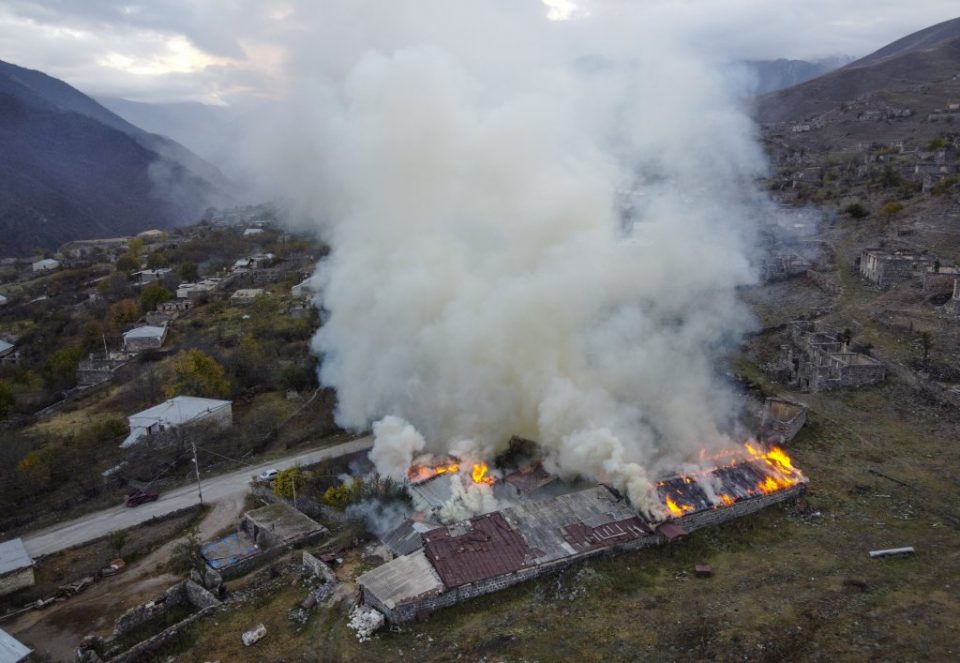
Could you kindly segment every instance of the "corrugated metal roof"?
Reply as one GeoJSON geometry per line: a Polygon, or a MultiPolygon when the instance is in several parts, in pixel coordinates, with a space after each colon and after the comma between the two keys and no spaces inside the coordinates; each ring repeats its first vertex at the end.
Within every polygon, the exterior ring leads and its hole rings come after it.
{"type": "Polygon", "coordinates": [[[453,588],[480,580],[514,572],[523,567],[530,550],[520,533],[509,524],[499,511],[474,518],[461,524],[463,532],[457,535],[455,527],[443,528],[424,534],[424,552],[433,565],[446,587],[453,588]]]}
{"type": "Polygon", "coordinates": [[[393,554],[399,556],[409,554],[423,547],[422,534],[437,528],[437,524],[422,522],[412,519],[407,519],[400,525],[382,537],[382,542],[393,554]]]}
{"type": "Polygon", "coordinates": [[[602,536],[612,536],[612,531],[594,532],[606,524],[620,522],[623,529],[622,537],[626,540],[643,536],[645,532],[642,521],[624,500],[618,500],[605,486],[595,486],[588,489],[547,499],[527,502],[506,509],[502,512],[509,523],[519,530],[533,552],[530,562],[539,564],[574,555],[594,547],[586,541],[591,538],[598,540],[602,536]],[[582,526],[571,533],[565,529],[578,524],[582,526]]]}
{"type": "Polygon", "coordinates": [[[374,595],[389,608],[426,596],[440,594],[445,586],[422,550],[408,555],[398,557],[360,576],[357,580],[359,585],[374,595]]]}
{"type": "Polygon", "coordinates": [[[125,339],[136,338],[160,338],[164,336],[166,332],[166,327],[150,326],[141,326],[124,333],[123,336],[125,339]]]}
{"type": "Polygon", "coordinates": [[[439,508],[448,502],[453,496],[451,481],[456,480],[453,475],[445,475],[437,476],[421,483],[409,486],[408,490],[417,508],[439,508]]]}
{"type": "Polygon", "coordinates": [[[33,561],[27,552],[23,544],[22,539],[18,538],[0,543],[0,576],[29,567],[33,565],[33,561]]]}
{"type": "Polygon", "coordinates": [[[186,423],[208,413],[219,409],[225,406],[230,405],[231,401],[185,396],[178,396],[156,406],[130,416],[135,424],[161,422],[167,424],[176,425],[186,423]]]}
{"type": "Polygon", "coordinates": [[[18,663],[31,654],[32,650],[17,640],[1,629],[0,630],[0,663],[18,663]]]}

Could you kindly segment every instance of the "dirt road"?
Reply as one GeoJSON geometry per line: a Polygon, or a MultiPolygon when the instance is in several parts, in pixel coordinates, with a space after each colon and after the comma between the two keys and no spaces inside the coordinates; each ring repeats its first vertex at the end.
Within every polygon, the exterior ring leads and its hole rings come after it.
{"type": "MultiPolygon", "coordinates": [[[[121,505],[49,527],[22,537],[28,554],[35,558],[55,552],[146,521],[156,516],[163,515],[193,505],[199,501],[197,485],[191,484],[163,493],[157,501],[132,508],[121,505]]],[[[242,497],[248,490],[251,477],[268,468],[283,469],[297,465],[305,465],[371,448],[373,441],[372,437],[365,437],[351,442],[273,460],[230,473],[202,479],[203,502],[208,503],[217,503],[223,500],[235,500],[242,497]]]]}

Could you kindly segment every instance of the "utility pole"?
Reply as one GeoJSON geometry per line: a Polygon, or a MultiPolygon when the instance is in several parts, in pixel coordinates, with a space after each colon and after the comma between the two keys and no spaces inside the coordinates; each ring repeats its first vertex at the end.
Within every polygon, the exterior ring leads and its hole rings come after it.
{"type": "Polygon", "coordinates": [[[292,473],[291,474],[291,483],[293,494],[293,505],[296,509],[296,483],[297,475],[292,473]]]}
{"type": "Polygon", "coordinates": [[[196,445],[194,436],[191,433],[190,437],[193,453],[193,460],[195,467],[195,471],[198,488],[198,492],[200,504],[203,505],[202,487],[199,469],[199,464],[196,445]]]}

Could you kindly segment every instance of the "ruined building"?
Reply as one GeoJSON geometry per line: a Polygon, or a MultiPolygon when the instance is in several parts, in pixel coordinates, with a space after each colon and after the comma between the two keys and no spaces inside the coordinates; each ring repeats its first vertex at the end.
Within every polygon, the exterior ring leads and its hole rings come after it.
{"type": "Polygon", "coordinates": [[[806,422],[807,406],[797,402],[779,398],[767,398],[765,402],[761,424],[760,441],[772,445],[785,445],[794,438],[806,422]]]}
{"type": "Polygon", "coordinates": [[[810,321],[795,321],[791,326],[793,344],[781,345],[779,359],[773,371],[776,378],[780,381],[805,391],[814,392],[846,388],[853,388],[881,382],[885,379],[886,370],[882,362],[866,354],[849,351],[848,346],[849,339],[837,331],[810,321]]]}
{"type": "Polygon", "coordinates": [[[787,474],[772,478],[764,467],[765,460],[752,460],[719,468],[707,473],[708,490],[701,488],[701,480],[679,476],[658,483],[657,491],[668,506],[671,516],[664,520],[639,512],[621,495],[603,484],[549,498],[524,501],[492,513],[418,532],[420,546],[358,577],[363,603],[381,612],[392,623],[402,623],[425,617],[435,610],[551,573],[575,562],[606,553],[634,550],[668,543],[696,529],[725,522],[799,495],[804,490],[806,479],[791,467],[787,474]]]}
{"type": "Polygon", "coordinates": [[[945,304],[947,312],[960,316],[960,278],[954,280],[952,296],[950,300],[945,304]]]}
{"type": "Polygon", "coordinates": [[[859,268],[862,276],[869,281],[883,287],[887,287],[917,277],[921,277],[927,272],[934,268],[938,261],[934,256],[908,251],[896,250],[892,251],[879,248],[869,248],[862,251],[859,268]]]}

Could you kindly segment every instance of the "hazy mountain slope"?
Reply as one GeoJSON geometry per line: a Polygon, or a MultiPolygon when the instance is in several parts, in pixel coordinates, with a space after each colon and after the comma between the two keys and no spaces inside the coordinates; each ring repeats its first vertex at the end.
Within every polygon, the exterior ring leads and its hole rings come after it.
{"type": "Polygon", "coordinates": [[[829,72],[830,68],[826,65],[799,60],[788,60],[783,58],[775,60],[749,61],[743,62],[755,75],[757,79],[757,85],[755,94],[761,95],[787,88],[817,77],[829,72]]]}
{"type": "Polygon", "coordinates": [[[960,38],[960,17],[924,29],[897,40],[873,53],[851,64],[851,68],[874,65],[906,54],[935,48],[945,42],[960,38]]]}
{"type": "Polygon", "coordinates": [[[116,98],[99,98],[96,100],[109,110],[135,125],[149,132],[169,137],[204,158],[218,164],[217,159],[223,155],[224,134],[227,126],[237,117],[234,109],[190,102],[180,103],[145,103],[116,98]]]}
{"type": "Polygon", "coordinates": [[[60,80],[6,63],[0,63],[0,182],[0,255],[27,253],[37,247],[52,248],[68,240],[134,232],[153,226],[167,226],[195,221],[207,205],[220,201],[227,192],[225,182],[218,170],[173,141],[140,130],[60,80]]]}
{"type": "Polygon", "coordinates": [[[912,34],[838,70],[788,89],[766,95],[758,99],[756,116],[761,123],[795,121],[820,113],[867,94],[883,91],[914,90],[923,85],[949,80],[960,71],[960,18],[912,34]]]}

